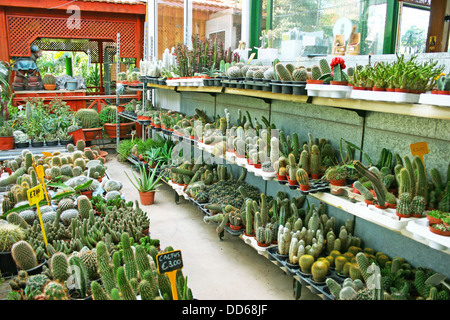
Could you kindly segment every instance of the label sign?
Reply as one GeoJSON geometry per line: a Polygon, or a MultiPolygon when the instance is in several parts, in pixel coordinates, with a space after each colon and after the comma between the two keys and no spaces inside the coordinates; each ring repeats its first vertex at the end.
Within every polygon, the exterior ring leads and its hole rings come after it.
{"type": "Polygon", "coordinates": [[[419,142],[410,145],[411,154],[414,156],[421,156],[429,153],[428,146],[427,142],[419,142]]]}
{"type": "Polygon", "coordinates": [[[176,251],[172,251],[158,254],[156,257],[157,259],[157,264],[159,273],[161,274],[169,272],[175,271],[182,268],[183,264],[181,252],[180,250],[174,250],[176,251]]]}
{"type": "Polygon", "coordinates": [[[32,188],[27,191],[27,194],[30,206],[37,204],[44,199],[44,193],[41,185],[39,185],[37,186],[32,188]]]}
{"type": "Polygon", "coordinates": [[[44,166],[40,165],[36,167],[36,172],[39,179],[43,179],[45,174],[44,171],[43,167],[44,166]]]}

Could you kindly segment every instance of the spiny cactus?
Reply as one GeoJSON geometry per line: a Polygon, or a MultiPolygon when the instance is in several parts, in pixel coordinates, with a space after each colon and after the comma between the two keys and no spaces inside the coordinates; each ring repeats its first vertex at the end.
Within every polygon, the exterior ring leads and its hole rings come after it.
{"type": "Polygon", "coordinates": [[[286,66],[281,63],[277,63],[275,66],[275,69],[277,73],[280,80],[283,81],[292,81],[292,76],[288,69],[287,70],[286,66]]]}
{"type": "Polygon", "coordinates": [[[10,250],[14,243],[15,243],[21,240],[24,240],[26,235],[24,229],[16,225],[8,224],[0,224],[0,252],[6,252],[10,251],[10,250]]]}
{"type": "Polygon", "coordinates": [[[28,270],[36,267],[38,263],[35,250],[33,248],[27,241],[22,240],[17,242],[12,246],[11,250],[11,254],[18,268],[22,270],[28,270]]]}

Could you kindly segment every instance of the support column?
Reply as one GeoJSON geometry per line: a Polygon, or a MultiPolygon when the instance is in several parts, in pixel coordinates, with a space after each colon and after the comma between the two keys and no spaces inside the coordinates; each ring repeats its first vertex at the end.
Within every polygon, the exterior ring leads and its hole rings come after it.
{"type": "Polygon", "coordinates": [[[2,7],[0,7],[0,43],[2,43],[2,46],[0,46],[0,61],[10,62],[8,61],[10,60],[9,53],[9,45],[7,29],[7,25],[5,9],[2,7]]]}
{"type": "Polygon", "coordinates": [[[426,44],[426,52],[440,52],[445,51],[446,40],[443,40],[444,31],[444,27],[450,23],[445,21],[446,10],[447,8],[447,0],[433,0],[431,2],[429,23],[427,39],[426,44]]]}
{"type": "Polygon", "coordinates": [[[250,18],[249,41],[249,46],[252,50],[252,52],[257,52],[255,47],[258,47],[260,42],[259,41],[261,26],[261,1],[259,0],[249,0],[250,4],[250,18]]]}
{"type": "Polygon", "coordinates": [[[103,64],[104,60],[103,53],[103,41],[98,41],[98,49],[99,59],[100,71],[99,69],[100,75],[100,93],[103,94],[104,94],[103,79],[103,64]]]}
{"type": "Polygon", "coordinates": [[[192,0],[185,0],[184,5],[184,43],[188,48],[192,48],[192,0]]]}

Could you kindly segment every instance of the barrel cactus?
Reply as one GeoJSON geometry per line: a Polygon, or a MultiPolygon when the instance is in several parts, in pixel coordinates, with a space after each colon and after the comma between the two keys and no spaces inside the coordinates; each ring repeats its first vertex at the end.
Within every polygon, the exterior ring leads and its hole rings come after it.
{"type": "Polygon", "coordinates": [[[22,240],[17,242],[12,246],[11,250],[11,254],[18,268],[22,270],[28,270],[36,267],[38,263],[37,259],[36,254],[33,248],[27,241],[22,240]]]}

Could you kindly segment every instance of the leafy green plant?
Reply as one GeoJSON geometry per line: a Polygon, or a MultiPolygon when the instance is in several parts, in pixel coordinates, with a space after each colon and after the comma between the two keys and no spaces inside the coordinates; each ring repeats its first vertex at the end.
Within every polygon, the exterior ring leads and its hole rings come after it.
{"type": "Polygon", "coordinates": [[[134,182],[130,177],[126,171],[125,173],[130,181],[136,189],[140,192],[148,192],[157,191],[157,189],[161,184],[157,183],[161,180],[161,175],[155,178],[157,169],[159,165],[158,162],[154,170],[147,172],[147,171],[144,165],[139,166],[140,176],[141,177],[137,177],[132,171],[133,178],[134,176],[134,182]]]}

